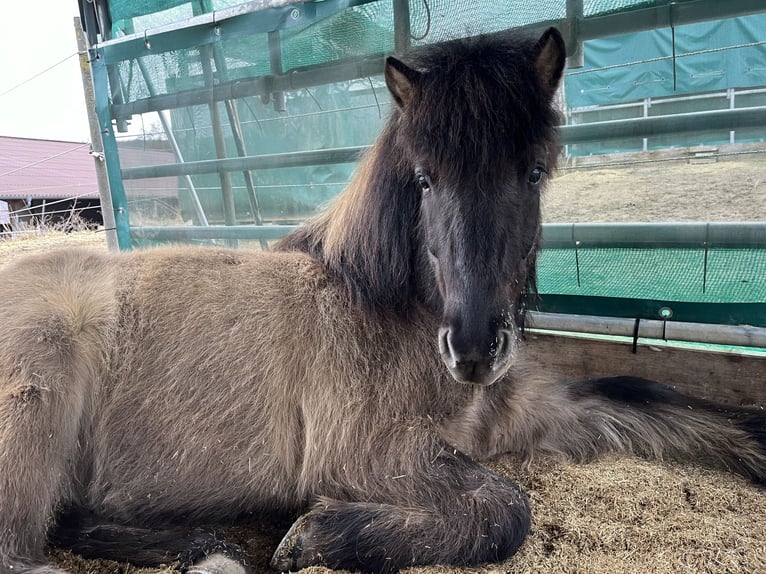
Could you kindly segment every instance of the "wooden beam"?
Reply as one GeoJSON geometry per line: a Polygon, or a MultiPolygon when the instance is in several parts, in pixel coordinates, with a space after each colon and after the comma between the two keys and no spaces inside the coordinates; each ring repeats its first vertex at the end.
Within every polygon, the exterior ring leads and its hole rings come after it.
{"type": "Polygon", "coordinates": [[[648,344],[640,342],[633,354],[631,341],[617,340],[602,340],[584,337],[531,333],[526,334],[525,355],[543,371],[556,378],[572,380],[621,375],[638,376],[671,385],[680,392],[701,398],[736,405],[751,405],[766,406],[766,354],[713,351],[687,348],[662,342],[648,344]]]}

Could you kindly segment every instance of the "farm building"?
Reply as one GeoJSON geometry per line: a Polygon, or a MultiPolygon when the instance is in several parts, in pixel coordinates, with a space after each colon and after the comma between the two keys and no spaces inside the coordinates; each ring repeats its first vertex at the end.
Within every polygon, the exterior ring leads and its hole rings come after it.
{"type": "Polygon", "coordinates": [[[6,205],[6,210],[0,217],[7,226],[19,229],[36,221],[56,222],[66,220],[73,212],[95,223],[101,223],[100,202],[93,161],[88,153],[90,145],[80,142],[56,141],[0,136],[0,198],[6,205]]]}
{"type": "MultiPolygon", "coordinates": [[[[46,140],[0,136],[0,201],[5,202],[5,210],[0,213],[0,223],[4,223],[17,232],[41,224],[57,225],[65,222],[74,215],[89,224],[97,226],[103,224],[97,178],[89,143],[46,140]]],[[[160,162],[169,161],[168,153],[162,149],[153,149],[152,142],[133,137],[124,143],[123,161],[126,166],[148,162],[160,162]]],[[[173,183],[163,182],[154,188],[151,196],[167,205],[172,206],[177,203],[178,189],[173,183]]]]}

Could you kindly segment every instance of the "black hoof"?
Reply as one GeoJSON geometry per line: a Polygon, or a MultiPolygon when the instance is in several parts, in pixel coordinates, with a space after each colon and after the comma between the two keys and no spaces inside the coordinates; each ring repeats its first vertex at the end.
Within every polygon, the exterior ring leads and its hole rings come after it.
{"type": "Polygon", "coordinates": [[[308,515],[304,514],[296,520],[280,543],[271,560],[270,564],[273,569],[281,572],[294,571],[314,565],[322,565],[321,557],[312,547],[310,540],[310,519],[308,515]]]}

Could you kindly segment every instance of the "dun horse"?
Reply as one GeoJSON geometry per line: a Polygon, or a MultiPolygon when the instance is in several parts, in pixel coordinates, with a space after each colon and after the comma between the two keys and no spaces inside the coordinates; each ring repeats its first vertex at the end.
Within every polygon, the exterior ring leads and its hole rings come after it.
{"type": "Polygon", "coordinates": [[[582,461],[613,451],[708,462],[762,481],[766,478],[766,418],[757,412],[723,407],[679,395],[659,384],[625,377],[565,384],[544,380],[520,362],[517,346],[526,285],[533,281],[540,224],[540,196],[557,157],[556,115],[551,104],[566,58],[560,33],[552,29],[537,39],[514,33],[450,43],[424,51],[406,60],[388,58],[384,74],[396,109],[353,180],[330,208],[267,254],[180,247],[117,255],[78,251],[28,258],[1,273],[0,299],[0,573],[63,574],[45,558],[49,541],[82,553],[144,563],[177,559],[193,572],[242,572],[246,567],[237,549],[190,525],[227,522],[251,513],[286,512],[298,517],[273,555],[272,566],[280,571],[314,565],[387,572],[418,563],[471,564],[504,560],[516,552],[530,528],[529,502],[517,485],[476,463],[502,452],[525,457],[543,451],[582,461]]]}

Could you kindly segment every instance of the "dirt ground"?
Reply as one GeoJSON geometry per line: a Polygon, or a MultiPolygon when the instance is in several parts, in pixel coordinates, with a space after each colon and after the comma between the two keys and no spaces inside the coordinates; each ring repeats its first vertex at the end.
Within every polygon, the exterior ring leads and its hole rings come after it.
{"type": "MultiPolygon", "coordinates": [[[[638,573],[677,574],[766,573],[766,492],[735,476],[689,466],[648,462],[631,458],[616,458],[579,466],[544,459],[536,460],[529,470],[504,456],[489,465],[496,471],[514,478],[530,495],[533,504],[534,522],[532,532],[519,553],[504,564],[459,569],[439,566],[409,569],[418,574],[499,573],[638,573]]],[[[546,198],[546,222],[615,221],[766,220],[766,155],[754,154],[711,163],[665,162],[619,167],[601,167],[559,171],[546,198]]],[[[232,539],[248,548],[256,572],[268,572],[268,559],[279,540],[282,530],[271,526],[232,530],[232,539]]],[[[0,243],[0,264],[27,253],[72,243],[104,246],[103,234],[88,233],[0,243]]],[[[53,558],[75,574],[174,574],[172,566],[158,570],[139,569],[130,565],[82,560],[65,552],[56,552],[53,558]]],[[[310,574],[324,574],[323,568],[311,568],[310,574]]]]}
{"type": "Polygon", "coordinates": [[[561,165],[554,177],[544,201],[545,222],[670,221],[766,221],[766,152],[766,147],[762,150],[749,147],[742,151],[758,152],[725,157],[700,163],[686,161],[656,161],[674,157],[682,157],[695,153],[691,151],[667,151],[627,156],[611,156],[605,161],[617,163],[639,159],[653,162],[613,167],[587,167],[587,158],[580,159],[577,166],[561,165]]]}

